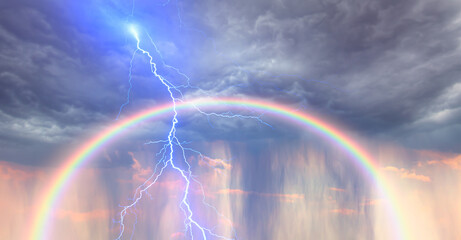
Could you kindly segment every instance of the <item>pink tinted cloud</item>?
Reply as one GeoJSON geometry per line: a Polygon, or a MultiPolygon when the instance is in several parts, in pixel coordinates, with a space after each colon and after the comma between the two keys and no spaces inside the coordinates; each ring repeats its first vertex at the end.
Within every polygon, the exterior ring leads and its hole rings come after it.
{"type": "Polygon", "coordinates": [[[372,206],[381,204],[384,200],[382,199],[366,199],[359,205],[364,206],[372,206]]]}
{"type": "Polygon", "coordinates": [[[127,153],[130,155],[133,161],[133,163],[131,166],[132,168],[135,172],[132,177],[132,180],[136,182],[143,182],[152,174],[152,170],[150,167],[144,168],[142,166],[138,160],[137,160],[132,152],[127,153]]]}
{"type": "Polygon", "coordinates": [[[139,184],[144,182],[150,177],[153,172],[151,167],[149,167],[143,168],[139,160],[137,160],[132,152],[128,152],[128,153],[131,157],[133,162],[131,166],[131,169],[133,172],[131,179],[120,179],[117,181],[121,182],[134,183],[139,184]]]}
{"type": "Polygon", "coordinates": [[[229,163],[228,163],[221,159],[214,159],[204,156],[202,158],[201,156],[198,162],[200,166],[209,166],[214,168],[226,170],[230,170],[232,167],[233,166],[229,163]]]}
{"type": "Polygon", "coordinates": [[[40,178],[44,176],[43,172],[33,168],[20,165],[11,163],[10,162],[0,161],[0,179],[3,181],[12,181],[21,182],[34,179],[40,178]]]}
{"type": "Polygon", "coordinates": [[[406,171],[404,172],[402,172],[401,175],[402,178],[412,179],[424,182],[431,182],[431,178],[427,176],[423,175],[419,175],[414,172],[410,172],[406,171]]]}
{"type": "Polygon", "coordinates": [[[330,210],[331,213],[345,215],[353,215],[357,214],[357,211],[353,209],[344,208],[340,208],[338,209],[334,209],[330,210]]]}
{"type": "Polygon", "coordinates": [[[431,178],[428,176],[423,175],[419,174],[416,174],[414,170],[411,171],[406,169],[402,168],[399,169],[393,166],[388,166],[383,169],[386,171],[395,172],[399,174],[401,178],[407,179],[411,179],[424,182],[431,182],[431,178]]]}
{"type": "Polygon", "coordinates": [[[346,190],[341,188],[330,187],[329,190],[337,192],[346,192],[346,190]]]}
{"type": "Polygon", "coordinates": [[[170,236],[170,239],[183,239],[184,237],[184,233],[182,232],[174,232],[176,233],[172,233],[170,236]]]}
{"type": "Polygon", "coordinates": [[[428,165],[444,165],[456,170],[460,170],[461,168],[461,154],[457,155],[452,154],[448,154],[429,152],[428,152],[423,153],[431,158],[427,162],[428,165]]]}

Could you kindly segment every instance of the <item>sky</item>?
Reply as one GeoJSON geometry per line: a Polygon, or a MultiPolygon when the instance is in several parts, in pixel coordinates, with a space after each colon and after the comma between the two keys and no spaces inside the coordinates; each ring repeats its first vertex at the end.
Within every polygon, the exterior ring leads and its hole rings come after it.
{"type": "MultiPolygon", "coordinates": [[[[131,25],[138,31],[142,48],[152,53],[160,74],[177,86],[185,86],[174,96],[186,100],[202,97],[219,98],[257,99],[278,103],[323,119],[340,129],[366,149],[379,166],[379,170],[398,197],[406,227],[414,239],[461,239],[461,124],[461,2],[454,0],[386,0],[354,1],[308,0],[197,1],[121,0],[74,1],[40,0],[1,0],[0,5],[0,178],[1,210],[7,214],[0,222],[0,239],[23,239],[30,228],[28,223],[52,177],[76,149],[105,128],[135,113],[170,101],[168,92],[162,83],[150,73],[148,57],[136,51],[136,40],[130,30],[131,25]]],[[[198,178],[204,185],[204,195],[224,217],[201,205],[201,189],[194,186],[191,203],[201,222],[230,239],[236,233],[239,239],[391,239],[382,197],[377,195],[375,187],[346,152],[314,131],[304,131],[298,126],[266,114],[262,111],[241,110],[231,113],[258,117],[245,119],[208,116],[195,112],[179,117],[177,136],[192,150],[186,154],[198,178]]],[[[146,122],[115,139],[96,154],[69,186],[54,215],[51,239],[62,239],[72,231],[74,239],[116,239],[118,235],[120,206],[128,203],[137,186],[151,175],[163,145],[146,142],[166,139],[171,121],[171,116],[159,120],[146,122]]],[[[191,239],[184,233],[183,216],[178,204],[185,183],[170,169],[137,206],[138,224],[136,229],[129,228],[122,239],[148,239],[191,239]]],[[[131,224],[134,220],[132,212],[126,220],[131,224]]]]}

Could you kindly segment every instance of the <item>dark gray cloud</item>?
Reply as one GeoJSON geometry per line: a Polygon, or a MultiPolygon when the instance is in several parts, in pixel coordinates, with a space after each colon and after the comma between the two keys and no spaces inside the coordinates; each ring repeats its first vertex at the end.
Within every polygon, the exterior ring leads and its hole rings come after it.
{"type": "Polygon", "coordinates": [[[106,103],[123,101],[118,92],[124,92],[120,87],[121,74],[125,73],[119,65],[126,66],[123,62],[125,57],[114,51],[108,52],[103,49],[92,50],[98,41],[78,31],[77,26],[72,25],[71,17],[63,9],[64,5],[51,1],[41,3],[23,2],[3,3],[0,21],[0,67],[1,131],[0,136],[8,154],[2,154],[2,160],[27,161],[40,161],[38,159],[50,157],[49,153],[67,143],[74,137],[82,134],[89,124],[113,117],[117,107],[106,103]]]}
{"type": "MultiPolygon", "coordinates": [[[[167,63],[179,67],[190,76],[192,84],[201,87],[203,91],[191,89],[185,91],[187,97],[208,95],[214,96],[258,97],[286,103],[300,108],[313,109],[340,121],[365,136],[393,141],[417,148],[428,148],[459,152],[461,86],[460,79],[460,4],[456,1],[407,1],[239,1],[225,2],[207,1],[181,2],[162,7],[158,2],[135,1],[134,19],[150,33],[167,63]]],[[[1,3],[0,26],[0,137],[2,144],[1,160],[29,162],[33,159],[44,158],[55,148],[65,145],[84,133],[88,127],[112,121],[126,97],[128,68],[134,42],[123,28],[132,9],[129,3],[78,1],[13,1],[1,3]]],[[[166,97],[165,91],[149,77],[141,56],[135,60],[134,86],[132,94],[133,104],[126,108],[128,112],[143,106],[149,106],[166,97]]],[[[172,79],[182,83],[186,80],[161,68],[172,79]]]]}
{"type": "MultiPolygon", "coordinates": [[[[218,79],[224,79],[225,85],[216,84],[214,79],[209,81],[209,85],[214,85],[216,90],[227,94],[244,93],[248,95],[300,103],[322,110],[327,114],[345,121],[356,130],[419,148],[442,148],[446,150],[459,151],[459,121],[458,108],[460,73],[460,4],[455,1],[339,1],[335,2],[321,1],[298,2],[286,1],[252,1],[251,5],[243,3],[206,3],[211,6],[203,13],[203,20],[217,37],[216,44],[236,65],[215,66],[215,72],[221,73],[218,79]],[[447,115],[444,119],[421,126],[422,119],[441,114],[447,115]],[[243,90],[228,87],[239,83],[252,87],[243,90]],[[423,133],[426,140],[418,138],[423,133]]],[[[205,61],[204,67],[214,66],[205,61]]]]}

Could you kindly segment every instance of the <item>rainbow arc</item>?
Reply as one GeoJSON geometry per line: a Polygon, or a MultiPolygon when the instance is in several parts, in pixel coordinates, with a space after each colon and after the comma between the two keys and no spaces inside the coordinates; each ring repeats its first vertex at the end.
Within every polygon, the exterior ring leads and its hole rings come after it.
{"type": "MultiPolygon", "coordinates": [[[[393,239],[410,239],[404,227],[404,220],[392,190],[386,183],[383,177],[379,173],[379,167],[365,150],[351,138],[346,135],[342,130],[333,126],[326,121],[321,119],[282,105],[260,100],[250,99],[220,98],[222,99],[198,99],[190,101],[176,103],[176,109],[179,110],[185,109],[223,107],[234,110],[245,109],[263,111],[267,114],[277,117],[313,130],[341,148],[350,155],[352,160],[363,170],[372,182],[376,185],[380,192],[387,200],[388,212],[388,220],[392,226],[393,230],[393,239]]],[[[66,190],[73,178],[81,167],[89,162],[96,153],[111,140],[115,138],[132,127],[147,120],[152,120],[159,119],[167,115],[172,113],[174,107],[172,103],[145,110],[117,122],[89,140],[89,141],[72,154],[52,180],[50,186],[43,196],[38,209],[33,216],[29,240],[46,240],[52,225],[51,219],[55,209],[58,205],[66,190]]]]}

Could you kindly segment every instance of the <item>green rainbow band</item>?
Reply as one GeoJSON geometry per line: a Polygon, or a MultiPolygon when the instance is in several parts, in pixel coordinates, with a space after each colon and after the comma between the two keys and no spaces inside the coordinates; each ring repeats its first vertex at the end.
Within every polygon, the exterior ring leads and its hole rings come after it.
{"type": "MultiPolygon", "coordinates": [[[[398,204],[394,198],[390,188],[386,185],[384,180],[378,172],[379,168],[372,160],[370,156],[356,143],[339,130],[322,120],[279,104],[252,99],[239,99],[228,98],[224,99],[199,99],[186,102],[180,102],[176,103],[176,110],[197,107],[207,107],[224,106],[230,108],[247,108],[264,111],[275,116],[294,121],[315,130],[334,142],[341,147],[352,156],[355,161],[363,168],[377,185],[382,194],[387,198],[389,208],[389,220],[393,226],[395,238],[400,239],[408,239],[407,233],[403,231],[403,219],[398,208],[398,204]]],[[[65,164],[54,178],[51,183],[49,188],[44,195],[32,220],[32,225],[28,240],[45,240],[50,226],[50,222],[54,208],[58,205],[63,193],[77,171],[82,165],[90,160],[93,154],[110,140],[123,132],[130,127],[149,119],[158,118],[173,112],[173,104],[168,104],[149,109],[138,113],[122,121],[119,121],[91,139],[74,153],[65,163],[65,164]]]]}

